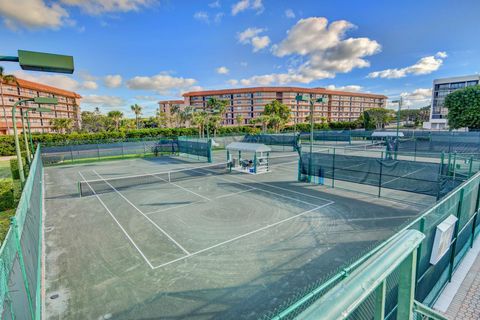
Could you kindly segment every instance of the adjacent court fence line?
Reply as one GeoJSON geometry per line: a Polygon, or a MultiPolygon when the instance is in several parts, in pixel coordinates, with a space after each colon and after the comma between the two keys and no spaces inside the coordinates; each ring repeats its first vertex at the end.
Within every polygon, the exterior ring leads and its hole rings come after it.
{"type": "Polygon", "coordinates": [[[10,227],[0,249],[0,297],[1,301],[0,308],[2,319],[41,319],[41,278],[42,226],[43,184],[42,186],[43,167],[40,155],[41,148],[39,144],[31,165],[29,175],[24,187],[15,215],[11,219],[10,227]]]}
{"type": "MultiPolygon", "coordinates": [[[[399,237],[403,230],[416,230],[422,232],[425,236],[417,249],[416,258],[415,299],[427,306],[432,306],[442,290],[451,279],[452,275],[480,232],[479,206],[480,200],[480,172],[476,174],[422,213],[419,217],[408,223],[389,239],[383,242],[362,257],[306,293],[302,291],[290,305],[282,310],[278,310],[275,316],[268,315],[263,319],[292,319],[325,294],[334,286],[340,283],[347,278],[359,267],[383,248],[399,237]],[[448,249],[440,260],[434,266],[430,261],[437,226],[452,214],[458,219],[456,223],[453,236],[448,249]]],[[[398,282],[401,275],[397,272],[393,272],[388,278],[386,291],[387,301],[385,305],[385,319],[395,319],[398,306],[398,300],[393,298],[398,287],[398,282]]],[[[375,310],[374,297],[369,297],[358,307],[351,319],[373,319],[375,310]],[[372,317],[361,316],[366,314],[372,317]]],[[[428,309],[416,306],[416,312],[420,314],[427,313],[428,309]]]]}
{"type": "Polygon", "coordinates": [[[330,186],[334,189],[336,181],[343,181],[372,186],[377,188],[379,198],[382,193],[382,189],[391,189],[433,196],[438,200],[470,177],[476,172],[480,170],[478,163],[474,161],[473,157],[456,154],[440,155],[437,161],[423,162],[417,159],[411,160],[404,160],[400,157],[396,160],[388,156],[382,151],[375,151],[357,149],[346,154],[346,149],[331,148],[320,152],[301,152],[299,163],[299,181],[304,181],[325,184],[325,179],[330,179],[330,186]]]}

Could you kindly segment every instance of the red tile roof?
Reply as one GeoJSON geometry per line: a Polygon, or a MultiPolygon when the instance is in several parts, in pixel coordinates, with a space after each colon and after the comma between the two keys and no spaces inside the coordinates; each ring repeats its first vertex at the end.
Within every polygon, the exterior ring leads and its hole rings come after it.
{"type": "Polygon", "coordinates": [[[80,98],[82,97],[78,94],[74,92],[54,87],[22,79],[18,78],[17,79],[17,80],[19,87],[39,91],[47,92],[73,98],[80,98]]]}
{"type": "Polygon", "coordinates": [[[188,92],[183,94],[184,97],[197,96],[211,95],[230,94],[242,93],[261,92],[290,92],[311,93],[341,95],[356,96],[378,98],[388,98],[384,95],[372,94],[368,93],[352,92],[342,91],[328,90],[324,88],[314,88],[292,87],[248,87],[246,88],[226,89],[218,90],[196,91],[188,92]]]}
{"type": "Polygon", "coordinates": [[[160,104],[183,104],[184,102],[184,100],[162,100],[157,102],[160,104]]]}

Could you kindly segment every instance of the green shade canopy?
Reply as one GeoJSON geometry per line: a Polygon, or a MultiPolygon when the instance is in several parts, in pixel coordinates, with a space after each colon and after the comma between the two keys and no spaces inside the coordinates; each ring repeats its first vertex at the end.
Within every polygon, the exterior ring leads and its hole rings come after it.
{"type": "Polygon", "coordinates": [[[29,51],[23,50],[18,50],[18,60],[20,65],[23,70],[27,70],[49,72],[63,73],[67,73],[72,74],[74,71],[74,62],[72,56],[53,54],[38,52],[29,51]]]}

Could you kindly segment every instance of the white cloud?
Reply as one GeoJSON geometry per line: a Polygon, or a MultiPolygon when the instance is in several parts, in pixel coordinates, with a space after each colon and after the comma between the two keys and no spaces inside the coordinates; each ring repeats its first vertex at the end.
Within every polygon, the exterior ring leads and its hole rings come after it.
{"type": "MultiPolygon", "coordinates": [[[[66,25],[75,25],[75,21],[69,19],[69,14],[66,8],[74,6],[79,7],[88,14],[94,15],[98,15],[103,13],[137,11],[144,7],[150,6],[157,2],[157,0],[59,0],[55,1],[41,0],[21,0],[17,1],[9,0],[0,0],[0,14],[6,26],[14,30],[20,27],[35,28],[43,28],[58,29],[66,25]]],[[[84,27],[80,27],[80,31],[84,27]]]]}
{"type": "Polygon", "coordinates": [[[24,0],[20,1],[4,0],[0,0],[0,14],[6,26],[12,29],[16,29],[21,26],[24,26],[28,28],[46,28],[57,29],[67,23],[69,15],[67,11],[57,3],[48,4],[42,0],[24,0]]]}
{"type": "Polygon", "coordinates": [[[422,58],[413,65],[403,68],[398,69],[398,68],[382,70],[369,73],[368,76],[370,78],[383,78],[392,79],[401,78],[405,77],[410,74],[417,75],[429,74],[439,69],[443,63],[443,59],[447,57],[447,54],[444,52],[439,52],[432,56],[428,56],[422,58]]]}
{"type": "Polygon", "coordinates": [[[285,12],[285,17],[289,19],[294,19],[296,16],[293,10],[291,9],[286,9],[285,12]]]}
{"type": "Polygon", "coordinates": [[[204,11],[199,11],[194,14],[194,18],[199,21],[204,22],[208,24],[210,21],[208,13],[204,11]]]}
{"type": "Polygon", "coordinates": [[[82,97],[81,102],[81,106],[85,106],[83,105],[89,106],[98,107],[117,108],[122,106],[125,105],[126,101],[122,98],[117,96],[97,95],[86,95],[82,97]]]}
{"type": "Polygon", "coordinates": [[[240,43],[245,44],[251,44],[253,48],[253,52],[256,52],[267,47],[270,43],[270,38],[267,36],[260,36],[259,34],[267,30],[260,28],[250,27],[252,28],[248,28],[241,32],[237,33],[237,38],[240,43]]]}
{"type": "Polygon", "coordinates": [[[87,80],[89,81],[84,81],[80,87],[81,89],[92,90],[96,90],[98,87],[97,83],[95,81],[87,80]]]}
{"type": "Polygon", "coordinates": [[[239,82],[239,81],[235,79],[231,79],[226,82],[231,86],[237,86],[239,82]]]}
{"type": "MultiPolygon", "coordinates": [[[[364,58],[380,52],[381,48],[379,43],[368,38],[345,38],[346,32],[356,26],[347,21],[335,21],[329,24],[326,18],[320,17],[312,17],[299,20],[287,33],[287,37],[277,45],[272,46],[272,53],[279,57],[289,56],[291,60],[302,61],[290,67],[286,73],[258,75],[245,79],[239,80],[239,83],[246,85],[264,85],[276,83],[280,84],[295,83],[302,83],[306,84],[316,80],[335,77],[337,73],[346,73],[356,68],[368,67],[370,63],[364,58]]],[[[244,43],[260,33],[263,29],[250,28],[238,34],[239,42],[244,43]]]]}
{"type": "Polygon", "coordinates": [[[203,22],[207,24],[209,24],[213,21],[215,24],[219,24],[221,21],[224,15],[224,13],[222,12],[217,13],[213,16],[213,20],[207,12],[203,11],[199,11],[194,14],[194,19],[203,22]]]}
{"type": "Polygon", "coordinates": [[[267,47],[270,43],[270,38],[267,36],[260,36],[262,37],[255,36],[257,37],[253,37],[251,41],[253,48],[253,52],[256,52],[267,47]]]}
{"type": "Polygon", "coordinates": [[[209,7],[214,8],[220,8],[221,6],[220,2],[221,1],[217,0],[216,1],[209,3],[209,7]]]}
{"type": "Polygon", "coordinates": [[[108,75],[104,77],[104,84],[109,88],[117,88],[121,86],[122,82],[122,77],[119,75],[108,75]]]}
{"type": "Polygon", "coordinates": [[[325,88],[329,90],[348,91],[349,92],[358,92],[362,90],[362,86],[356,85],[337,86],[333,85],[329,85],[325,87],[325,88]]]}
{"type": "Polygon", "coordinates": [[[196,80],[191,78],[175,77],[165,73],[161,73],[154,76],[137,76],[127,81],[127,87],[134,90],[148,90],[152,91],[165,95],[184,90],[191,90],[192,86],[193,88],[197,82],[196,80]]]}
{"type": "MultiPolygon", "coordinates": [[[[429,104],[430,104],[432,95],[432,89],[430,88],[418,88],[411,92],[404,92],[399,95],[403,98],[403,106],[418,108],[423,107],[429,104]]],[[[397,106],[399,105],[394,105],[397,106]]]]}
{"type": "Polygon", "coordinates": [[[77,6],[86,12],[90,14],[95,15],[101,14],[107,12],[120,12],[137,11],[141,9],[152,5],[156,3],[156,0],[61,0],[64,4],[73,6],[77,6]]]}
{"type": "Polygon", "coordinates": [[[216,68],[216,72],[219,74],[227,74],[229,73],[229,69],[227,67],[223,66],[216,68]]]}
{"type": "Polygon", "coordinates": [[[66,75],[56,74],[34,74],[19,70],[12,72],[18,78],[43,84],[48,85],[62,89],[70,91],[76,91],[81,89],[90,90],[94,90],[98,88],[97,82],[90,80],[84,81],[81,83],[71,77],[66,75]]]}
{"type": "Polygon", "coordinates": [[[262,0],[251,0],[253,1],[247,0],[241,0],[232,5],[231,12],[231,14],[234,16],[241,12],[246,11],[244,10],[250,9],[256,11],[258,15],[259,14],[262,13],[264,9],[263,5],[262,0]]]}

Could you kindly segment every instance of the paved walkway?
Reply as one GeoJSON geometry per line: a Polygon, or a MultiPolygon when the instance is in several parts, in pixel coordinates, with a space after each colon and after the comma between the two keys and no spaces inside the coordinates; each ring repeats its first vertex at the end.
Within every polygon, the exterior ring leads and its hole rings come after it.
{"type": "Polygon", "coordinates": [[[480,240],[480,236],[475,242],[473,249],[469,252],[460,265],[453,276],[452,282],[448,284],[436,303],[434,308],[446,315],[450,319],[457,319],[476,320],[480,319],[480,240]]]}

